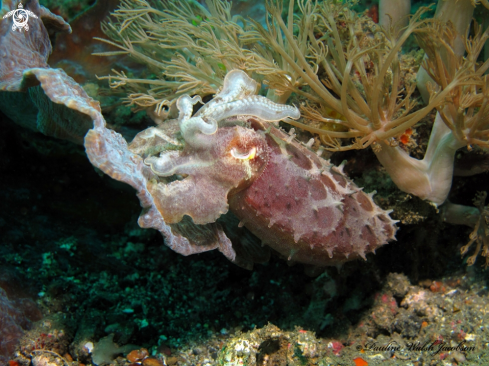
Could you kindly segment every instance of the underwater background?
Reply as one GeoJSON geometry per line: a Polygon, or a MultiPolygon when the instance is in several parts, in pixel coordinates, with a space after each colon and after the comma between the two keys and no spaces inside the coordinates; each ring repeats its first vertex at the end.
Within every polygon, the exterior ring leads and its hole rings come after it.
{"type": "MultiPolygon", "coordinates": [[[[299,1],[289,9],[289,1],[236,1],[228,9],[223,1],[30,1],[21,3],[41,19],[29,18],[30,30],[13,30],[11,17],[0,21],[0,346],[0,365],[386,365],[390,364],[425,365],[484,364],[489,360],[487,265],[489,250],[486,201],[489,106],[487,3],[482,0],[470,15],[465,57],[451,58],[453,23],[422,23],[434,17],[437,3],[421,15],[426,2],[411,1],[412,34],[396,49],[400,35],[380,36],[378,1],[322,2],[299,1]],[[382,151],[399,148],[417,161],[430,151],[433,135],[437,112],[450,129],[444,132],[452,161],[434,160],[425,174],[431,193],[421,193],[421,178],[396,160],[389,169],[382,151]],[[298,186],[306,169],[309,198],[321,192],[334,201],[335,211],[324,223],[274,210],[298,186]],[[262,163],[270,171],[273,158],[278,162],[266,197],[275,197],[267,223],[253,221],[251,205],[240,211],[254,196],[241,197],[255,177],[266,173],[259,163],[260,154],[271,153],[262,163]],[[445,79],[426,101],[414,84],[425,54],[440,55],[445,68],[437,74],[439,65],[428,65],[433,80],[445,79]],[[372,90],[381,96],[377,107],[407,128],[390,135],[387,128],[372,128],[361,98],[370,106],[372,90]],[[324,249],[317,244],[315,227],[340,222],[327,239],[343,230],[350,239],[338,238],[338,246],[324,249]],[[234,128],[241,141],[233,135],[228,148],[242,171],[217,154],[226,128],[234,128]],[[313,46],[303,47],[304,63],[288,61],[286,54],[301,57],[285,34],[287,26],[298,44],[309,36],[313,46]],[[220,42],[199,42],[191,27],[216,35],[220,42]],[[234,45],[232,33],[248,26],[255,28],[234,45]],[[167,187],[178,187],[196,176],[194,186],[166,193],[167,187]],[[378,78],[387,59],[393,63],[370,91],[367,86],[378,78]],[[360,234],[352,240],[354,229],[343,221],[361,222],[360,234]],[[290,174],[292,188],[284,189],[279,173],[290,174]],[[307,78],[316,71],[322,81],[315,89],[307,78]],[[230,73],[235,69],[244,70],[233,87],[230,73]],[[350,81],[338,70],[347,65],[351,59],[350,81]],[[215,123],[216,133],[194,132],[215,123]],[[300,13],[323,28],[301,23],[300,13]],[[273,219],[290,223],[278,232],[273,219]],[[337,11],[331,20],[317,9],[337,11]],[[169,22],[162,31],[150,28],[159,22],[169,22]],[[283,55],[273,48],[274,42],[288,51],[283,55]],[[251,148],[248,139],[269,146],[251,148]],[[227,184],[239,173],[248,178],[227,184]],[[196,100],[186,96],[202,96],[200,113],[196,100]],[[313,243],[307,249],[297,247],[308,239],[313,243]],[[201,137],[219,136],[209,145],[201,137]],[[240,113],[239,101],[252,106],[240,113]],[[217,117],[226,108],[231,111],[228,117],[217,117]],[[358,119],[337,112],[340,107],[358,119]],[[297,239],[291,230],[305,230],[297,239]],[[339,81],[336,87],[327,65],[339,81]],[[277,18],[284,18],[284,28],[280,28],[277,18]],[[443,39],[447,48],[436,49],[443,39]],[[301,25],[312,33],[301,34],[301,25]],[[417,120],[406,120],[409,111],[417,120]],[[213,202],[221,194],[225,201],[213,202]]],[[[2,1],[2,16],[18,8],[18,1],[2,1]]]]}

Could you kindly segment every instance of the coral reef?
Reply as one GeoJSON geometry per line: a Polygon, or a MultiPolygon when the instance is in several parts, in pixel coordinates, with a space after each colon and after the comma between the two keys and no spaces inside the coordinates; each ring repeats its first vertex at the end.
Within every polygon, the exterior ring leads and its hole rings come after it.
{"type": "MultiPolygon", "coordinates": [[[[486,181],[469,175],[484,171],[487,115],[487,64],[479,50],[487,35],[474,23],[460,56],[455,50],[466,35],[442,18],[423,19],[418,12],[404,30],[398,23],[384,30],[365,17],[354,14],[350,2],[291,1],[287,10],[280,1],[266,2],[268,10],[252,21],[234,15],[228,2],[123,1],[117,15],[103,26],[114,32],[112,60],[126,53],[149,65],[141,77],[117,63],[119,75],[111,77],[117,89],[129,91],[128,101],[145,110],[157,125],[148,128],[148,117],[130,138],[76,82],[61,71],[48,67],[50,23],[67,30],[67,25],[30,0],[26,5],[43,17],[29,30],[36,33],[15,37],[2,27],[2,46],[29,59],[2,58],[2,109],[27,131],[5,119],[0,137],[0,268],[15,267],[24,280],[17,283],[0,278],[0,324],[0,348],[8,343],[8,355],[0,362],[21,365],[116,364],[120,365],[171,366],[234,364],[264,365],[397,364],[404,361],[418,364],[483,363],[487,361],[487,277],[474,261],[488,255],[486,193],[478,193],[473,207],[463,206],[473,198],[473,192],[487,190],[486,181]],[[407,55],[399,52],[408,33],[415,33],[428,55],[423,62],[432,81],[432,97],[426,106],[414,103],[419,91],[413,86],[423,52],[407,55]],[[42,315],[20,292],[33,285],[36,301],[46,317],[27,328],[42,315]],[[455,178],[449,201],[437,208],[449,192],[455,151],[462,177],[455,178]],[[366,261],[354,261],[383,246],[366,261]],[[305,275],[302,266],[288,267],[295,262],[307,263],[305,275]],[[22,72],[12,69],[8,61],[16,61],[22,72]],[[391,216],[402,221],[398,233],[391,216]],[[370,145],[375,151],[350,149],[370,145]],[[384,151],[390,162],[378,163],[384,151]],[[395,236],[397,244],[382,246],[395,236]],[[341,265],[341,271],[324,265],[341,265]],[[420,117],[413,127],[402,129],[420,117]],[[463,236],[471,232],[469,245],[463,236]],[[460,259],[455,253],[471,253],[460,259]]],[[[79,26],[100,19],[91,9],[79,26]]],[[[94,84],[84,86],[94,97],[98,91],[94,84]]],[[[74,52],[84,67],[89,60],[74,52]]],[[[3,11],[16,6],[5,1],[3,11]]],[[[458,0],[460,6],[472,5],[468,1],[458,0]]]]}

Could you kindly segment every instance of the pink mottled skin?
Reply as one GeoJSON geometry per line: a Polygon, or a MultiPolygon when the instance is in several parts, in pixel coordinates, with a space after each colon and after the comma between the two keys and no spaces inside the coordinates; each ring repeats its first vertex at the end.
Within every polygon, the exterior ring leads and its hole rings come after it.
{"type": "MultiPolygon", "coordinates": [[[[387,212],[375,205],[370,195],[366,194],[344,175],[341,168],[334,166],[291,136],[269,124],[267,129],[255,119],[249,117],[242,127],[234,124],[232,120],[217,129],[215,133],[194,139],[179,151],[172,151],[146,158],[145,162],[159,178],[149,180],[147,187],[155,200],[155,205],[166,223],[176,224],[186,216],[191,217],[194,223],[201,225],[214,222],[229,209],[240,221],[240,225],[246,227],[265,244],[290,261],[321,267],[341,264],[348,261],[360,258],[366,259],[366,254],[393,239],[396,229],[387,212]],[[185,175],[184,179],[170,182],[166,179],[173,174],[185,175]]],[[[144,147],[147,141],[137,136],[132,145],[144,147]]],[[[156,127],[166,132],[166,124],[156,127]]]]}
{"type": "Polygon", "coordinates": [[[137,190],[143,210],[139,220],[140,226],[156,228],[165,236],[165,243],[174,250],[185,255],[217,249],[233,262],[246,268],[268,257],[271,248],[290,261],[321,267],[335,265],[359,258],[366,259],[366,254],[394,239],[396,228],[388,213],[375,205],[369,194],[365,194],[343,174],[341,167],[335,167],[290,135],[274,127],[273,123],[287,118],[296,119],[301,117],[298,107],[277,104],[264,97],[256,95],[257,83],[240,70],[233,70],[226,75],[222,90],[194,114],[194,106],[202,101],[199,96],[182,96],[177,100],[178,118],[166,121],[139,133],[129,145],[115,132],[107,129],[102,119],[95,119],[95,126],[85,137],[85,146],[91,162],[115,179],[131,184],[137,190]],[[232,212],[249,231],[262,241],[263,246],[235,235],[227,211],[232,212]]]}
{"type": "Polygon", "coordinates": [[[335,265],[358,258],[365,258],[365,254],[394,239],[395,227],[387,212],[377,207],[369,196],[356,187],[339,169],[320,157],[298,142],[294,141],[281,131],[273,127],[266,134],[269,155],[267,165],[250,187],[229,197],[230,209],[246,227],[266,244],[290,260],[318,266],[335,265]]]}

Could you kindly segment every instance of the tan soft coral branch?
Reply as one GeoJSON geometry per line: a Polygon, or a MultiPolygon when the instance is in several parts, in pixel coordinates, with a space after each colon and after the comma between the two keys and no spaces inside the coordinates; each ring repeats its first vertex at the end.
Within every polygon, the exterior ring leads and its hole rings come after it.
{"type": "MultiPolygon", "coordinates": [[[[409,115],[406,110],[398,119],[396,115],[402,107],[408,108],[412,105],[397,97],[401,89],[398,51],[410,34],[425,31],[426,21],[420,20],[423,10],[417,13],[399,40],[387,33],[383,34],[385,40],[364,48],[353,36],[347,50],[343,50],[337,22],[338,16],[343,16],[345,27],[352,27],[355,22],[355,15],[348,9],[329,8],[330,4],[326,2],[322,9],[313,9],[312,12],[322,11],[322,21],[325,25],[323,31],[327,28],[332,31],[327,41],[329,46],[329,57],[323,56],[321,62],[328,76],[328,80],[324,82],[319,79],[317,72],[306,59],[298,42],[281,17],[281,9],[269,2],[268,10],[274,18],[294,52],[295,59],[291,57],[265,28],[255,24],[268,43],[311,88],[318,96],[321,104],[325,104],[346,118],[345,124],[351,132],[321,132],[335,138],[350,138],[353,132],[361,138],[360,145],[364,148],[377,141],[386,141],[411,127],[428,114],[436,105],[441,103],[455,84],[449,86],[432,100],[429,105],[409,115]],[[376,56],[376,70],[374,74],[367,72],[364,64],[376,56]],[[358,71],[363,90],[360,90],[350,75],[358,71]],[[388,85],[385,80],[391,77],[391,81],[388,85]]],[[[311,30],[308,40],[316,50],[320,48],[319,44],[311,30]]],[[[359,145],[355,143],[354,145],[344,146],[339,149],[345,150],[359,145]]],[[[305,129],[309,128],[305,125],[299,125],[305,129]]],[[[411,87],[407,93],[413,92],[411,87]]],[[[350,33],[355,31],[351,28],[350,33]]]]}

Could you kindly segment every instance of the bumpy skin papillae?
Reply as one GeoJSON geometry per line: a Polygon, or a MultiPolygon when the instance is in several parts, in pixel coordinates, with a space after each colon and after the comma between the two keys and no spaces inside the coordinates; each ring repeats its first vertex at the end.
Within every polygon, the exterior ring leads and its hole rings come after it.
{"type": "Polygon", "coordinates": [[[230,197],[230,209],[251,232],[290,261],[305,263],[317,266],[337,265],[350,260],[361,258],[365,259],[366,254],[393,239],[396,229],[387,212],[376,206],[371,197],[363,192],[349,179],[343,174],[342,169],[332,165],[281,131],[272,127],[266,136],[270,157],[262,175],[248,188],[230,197]]]}
{"type": "Polygon", "coordinates": [[[212,222],[228,210],[228,200],[231,211],[241,219],[241,223],[271,247],[290,260],[319,266],[336,265],[357,258],[365,258],[366,254],[393,239],[396,229],[387,212],[377,207],[369,195],[365,194],[345,176],[340,168],[335,167],[283,132],[271,126],[265,131],[238,126],[227,127],[230,123],[220,123],[233,116],[256,126],[287,117],[298,118],[299,114],[296,108],[274,104],[264,97],[249,95],[255,83],[242,72],[234,70],[229,77],[236,80],[235,91],[227,76],[221,95],[217,94],[214,100],[203,107],[193,117],[189,118],[189,108],[194,104],[186,95],[179,105],[186,106],[187,110],[181,110],[179,121],[186,147],[181,151],[169,151],[145,160],[155,174],[163,178],[174,175],[182,179],[171,182],[152,180],[147,187],[156,201],[156,205],[167,222],[178,222],[187,214],[197,223],[212,222]],[[218,127],[214,133],[214,121],[226,127],[218,127]],[[261,123],[252,123],[255,118],[261,123]]]}

